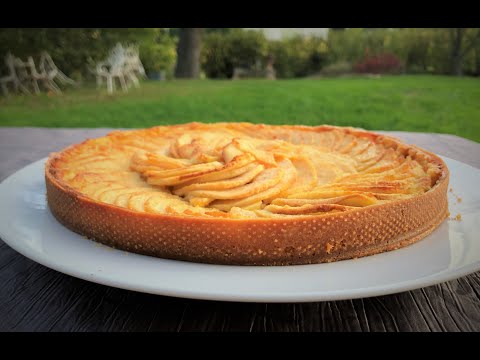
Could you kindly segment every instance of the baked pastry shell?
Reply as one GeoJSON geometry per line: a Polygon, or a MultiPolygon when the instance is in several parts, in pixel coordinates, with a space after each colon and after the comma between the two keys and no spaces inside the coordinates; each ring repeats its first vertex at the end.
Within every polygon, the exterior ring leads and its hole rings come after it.
{"type": "MultiPolygon", "coordinates": [[[[366,256],[403,247],[418,241],[428,235],[443,222],[448,215],[448,197],[449,171],[443,160],[436,155],[413,146],[408,147],[429,157],[440,166],[442,172],[435,185],[425,193],[409,198],[337,213],[276,218],[209,218],[138,212],[94,200],[70,187],[56,175],[55,162],[63,153],[52,153],[46,164],[45,172],[47,199],[50,210],[56,219],[67,228],[88,238],[111,247],[131,252],[163,258],[204,263],[239,265],[293,265],[329,262],[366,256]]],[[[394,138],[382,136],[382,141],[406,146],[394,138]]]]}

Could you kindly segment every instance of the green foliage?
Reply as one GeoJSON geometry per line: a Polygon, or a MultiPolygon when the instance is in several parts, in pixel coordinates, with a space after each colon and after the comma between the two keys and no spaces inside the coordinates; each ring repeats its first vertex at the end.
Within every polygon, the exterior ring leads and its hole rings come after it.
{"type": "Polygon", "coordinates": [[[478,45],[475,45],[471,52],[469,52],[465,58],[464,70],[466,75],[473,75],[480,76],[480,44],[476,44],[478,45]]]}
{"type": "Polygon", "coordinates": [[[170,35],[166,29],[160,28],[156,28],[154,31],[154,35],[152,40],[142,42],[139,49],[140,53],[140,58],[148,75],[148,73],[164,71],[171,75],[176,62],[177,55],[176,52],[177,38],[170,35]]]}
{"type": "Polygon", "coordinates": [[[325,62],[328,49],[326,41],[318,37],[306,37],[296,36],[277,41],[268,41],[262,32],[252,30],[232,29],[228,31],[210,31],[205,35],[202,53],[202,66],[208,78],[231,78],[234,67],[255,68],[258,62],[264,68],[267,56],[273,56],[275,69],[278,77],[283,78],[305,76],[319,71],[325,62]]]}
{"type": "Polygon", "coordinates": [[[225,38],[225,36],[219,33],[212,33],[205,36],[201,56],[202,67],[207,76],[211,78],[224,78],[231,77],[233,73],[233,66],[230,54],[230,47],[225,38]]]}
{"type": "MultiPolygon", "coordinates": [[[[317,73],[326,67],[325,73],[339,71],[334,68],[343,61],[355,65],[367,56],[389,53],[393,54],[401,60],[405,72],[414,73],[450,74],[452,70],[452,29],[413,28],[395,29],[370,29],[348,28],[340,31],[330,30],[327,41],[317,37],[305,37],[297,36],[275,41],[268,41],[262,33],[258,31],[226,28],[205,28],[202,50],[202,69],[206,76],[212,78],[230,78],[235,67],[264,68],[268,56],[273,56],[277,77],[282,78],[301,77],[317,73]]],[[[25,60],[32,55],[37,63],[40,51],[45,50],[49,52],[55,62],[63,72],[77,80],[93,76],[88,70],[94,63],[105,58],[110,50],[117,42],[139,44],[140,56],[147,72],[157,72],[165,69],[171,77],[176,60],[176,48],[178,28],[152,28],[148,29],[110,28],[4,28],[0,30],[0,77],[7,71],[2,61],[8,50],[25,60]]],[[[480,75],[480,29],[476,28],[465,29],[461,50],[463,57],[463,73],[473,75],[480,75]]]]}
{"type": "Polygon", "coordinates": [[[273,56],[275,60],[274,66],[277,73],[277,77],[282,78],[301,77],[309,75],[320,71],[327,59],[328,47],[326,41],[319,37],[310,37],[295,36],[284,39],[269,42],[269,51],[273,56]]]}
{"type": "Polygon", "coordinates": [[[207,77],[212,78],[231,78],[235,67],[243,67],[250,68],[255,66],[258,61],[263,61],[267,53],[267,41],[263,33],[251,30],[247,31],[240,29],[233,29],[229,31],[210,31],[205,34],[202,49],[202,67],[207,77]]]}
{"type": "Polygon", "coordinates": [[[154,66],[160,63],[172,63],[171,52],[175,45],[170,39],[168,33],[159,33],[159,29],[147,28],[148,29],[138,28],[132,29],[126,28],[8,28],[0,29],[0,57],[3,59],[7,52],[11,52],[15,55],[25,60],[29,56],[37,57],[42,50],[48,51],[59,68],[68,75],[73,74],[79,77],[91,75],[87,66],[92,66],[95,62],[103,59],[117,42],[138,44],[147,52],[147,62],[151,62],[154,66]],[[159,59],[156,51],[165,51],[164,58],[159,59]]]}
{"type": "Polygon", "coordinates": [[[391,40],[386,48],[397,56],[403,61],[405,69],[407,73],[425,73],[448,74],[450,71],[450,60],[451,44],[447,34],[448,29],[416,28],[407,28],[405,29],[395,29],[391,31],[391,40]]]}
{"type": "MultiPolygon", "coordinates": [[[[452,49],[451,29],[415,28],[393,29],[365,29],[354,28],[341,31],[330,31],[328,39],[329,50],[328,57],[329,63],[334,63],[343,60],[348,61],[354,64],[360,61],[366,55],[378,55],[384,53],[392,53],[401,60],[407,73],[423,73],[450,74],[452,67],[451,61],[452,49]]],[[[462,46],[462,51],[465,55],[463,67],[465,73],[478,75],[479,67],[476,53],[480,54],[480,29],[465,29],[465,36],[462,46]],[[474,46],[469,47],[470,42],[474,42],[474,46]]]]}
{"type": "MultiPolygon", "coordinates": [[[[329,48],[328,57],[329,63],[333,63],[341,61],[347,61],[351,63],[354,63],[362,59],[365,53],[366,45],[364,40],[365,36],[363,29],[353,28],[342,31],[329,31],[328,38],[328,50],[329,48]]],[[[376,33],[370,32],[371,35],[376,33]]]]}
{"type": "Polygon", "coordinates": [[[423,73],[428,72],[429,62],[429,58],[431,50],[431,41],[434,34],[433,29],[417,29],[407,28],[405,29],[398,29],[394,31],[390,31],[388,40],[386,46],[386,50],[394,54],[401,59],[404,64],[406,72],[411,73],[423,73]]]}
{"type": "Polygon", "coordinates": [[[204,30],[206,34],[216,32],[225,33],[229,32],[233,29],[231,28],[205,28],[204,30]]]}

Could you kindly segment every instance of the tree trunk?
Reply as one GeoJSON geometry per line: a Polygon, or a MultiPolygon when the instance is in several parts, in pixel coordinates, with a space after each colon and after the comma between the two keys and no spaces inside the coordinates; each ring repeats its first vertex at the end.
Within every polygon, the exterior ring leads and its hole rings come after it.
{"type": "Polygon", "coordinates": [[[175,72],[175,77],[180,78],[199,78],[200,74],[200,57],[202,41],[202,28],[180,28],[180,37],[177,49],[177,62],[175,72]]]}
{"type": "Polygon", "coordinates": [[[452,57],[452,75],[458,76],[462,76],[463,74],[463,56],[459,55],[456,55],[452,57]]]}
{"type": "Polygon", "coordinates": [[[451,50],[452,48],[451,57],[451,74],[457,76],[462,76],[463,60],[464,57],[462,51],[462,42],[465,29],[460,28],[450,29],[451,33],[452,45],[451,50]]]}

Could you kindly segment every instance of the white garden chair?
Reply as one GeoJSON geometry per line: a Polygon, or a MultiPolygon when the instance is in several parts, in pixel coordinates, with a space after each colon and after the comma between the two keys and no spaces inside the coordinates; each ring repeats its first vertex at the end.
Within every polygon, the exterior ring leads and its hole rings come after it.
{"type": "Polygon", "coordinates": [[[23,62],[19,59],[14,56],[10,53],[8,53],[5,58],[5,63],[7,67],[9,74],[0,78],[0,83],[3,93],[6,97],[9,93],[8,88],[8,84],[12,82],[13,89],[16,93],[20,90],[25,93],[30,93],[30,92],[21,81],[19,77],[17,72],[17,68],[23,67],[23,62]]]}
{"type": "Polygon", "coordinates": [[[40,94],[40,89],[38,85],[38,81],[44,84],[46,88],[56,93],[61,93],[60,89],[54,81],[53,79],[56,75],[56,71],[52,71],[48,72],[44,70],[37,71],[33,58],[31,56],[27,58],[27,63],[29,68],[31,80],[35,93],[40,94]]]}
{"type": "Polygon", "coordinates": [[[104,79],[106,80],[107,88],[108,93],[112,93],[115,89],[115,78],[117,78],[121,85],[124,92],[128,91],[126,84],[123,68],[124,61],[122,56],[114,52],[108,57],[105,61],[97,63],[96,67],[97,81],[97,87],[101,87],[104,79]]]}
{"type": "Polygon", "coordinates": [[[76,82],[68,77],[56,66],[51,57],[46,51],[42,51],[41,54],[38,68],[38,72],[32,56],[30,56],[25,64],[28,69],[28,73],[35,92],[39,95],[40,89],[37,82],[43,83],[46,88],[56,93],[63,93],[55,81],[56,78],[57,80],[64,84],[76,85],[76,82]]]}
{"type": "Polygon", "coordinates": [[[39,67],[40,73],[47,77],[50,81],[54,82],[54,79],[58,79],[61,83],[66,84],[77,86],[78,84],[72,79],[67,76],[58,68],[49,54],[45,51],[42,51],[40,58],[39,67]]]}
{"type": "Polygon", "coordinates": [[[145,77],[145,71],[138,54],[138,48],[131,46],[124,48],[121,44],[117,44],[112,50],[109,55],[104,61],[97,63],[95,70],[97,81],[97,87],[101,87],[105,78],[106,81],[108,93],[114,93],[116,85],[115,79],[118,79],[124,92],[127,92],[129,87],[133,84],[137,89],[140,85],[136,74],[138,73],[143,77],[145,77]]]}
{"type": "Polygon", "coordinates": [[[69,78],[57,67],[48,53],[44,51],[41,53],[38,71],[32,56],[29,56],[25,62],[11,54],[7,55],[6,62],[7,66],[11,74],[0,79],[0,80],[4,94],[8,95],[8,83],[12,81],[15,91],[21,90],[25,93],[30,93],[27,87],[31,87],[36,94],[40,94],[39,82],[44,84],[46,88],[57,93],[61,93],[61,90],[55,82],[56,79],[65,84],[77,85],[75,81],[69,78]]]}

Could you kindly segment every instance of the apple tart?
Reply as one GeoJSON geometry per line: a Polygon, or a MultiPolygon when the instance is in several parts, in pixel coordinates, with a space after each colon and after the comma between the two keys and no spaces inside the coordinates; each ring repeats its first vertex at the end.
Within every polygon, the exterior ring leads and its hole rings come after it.
{"type": "Polygon", "coordinates": [[[448,213],[447,194],[449,170],[441,158],[415,146],[405,144],[394,138],[354,128],[327,126],[290,126],[256,125],[248,123],[182,124],[145,129],[113,132],[104,137],[87,140],[50,155],[45,170],[48,205],[56,219],[66,227],[95,241],[126,251],[170,259],[221,264],[256,265],[284,265],[328,262],[370,255],[403,247],[422,239],[444,221],[448,213]]]}

